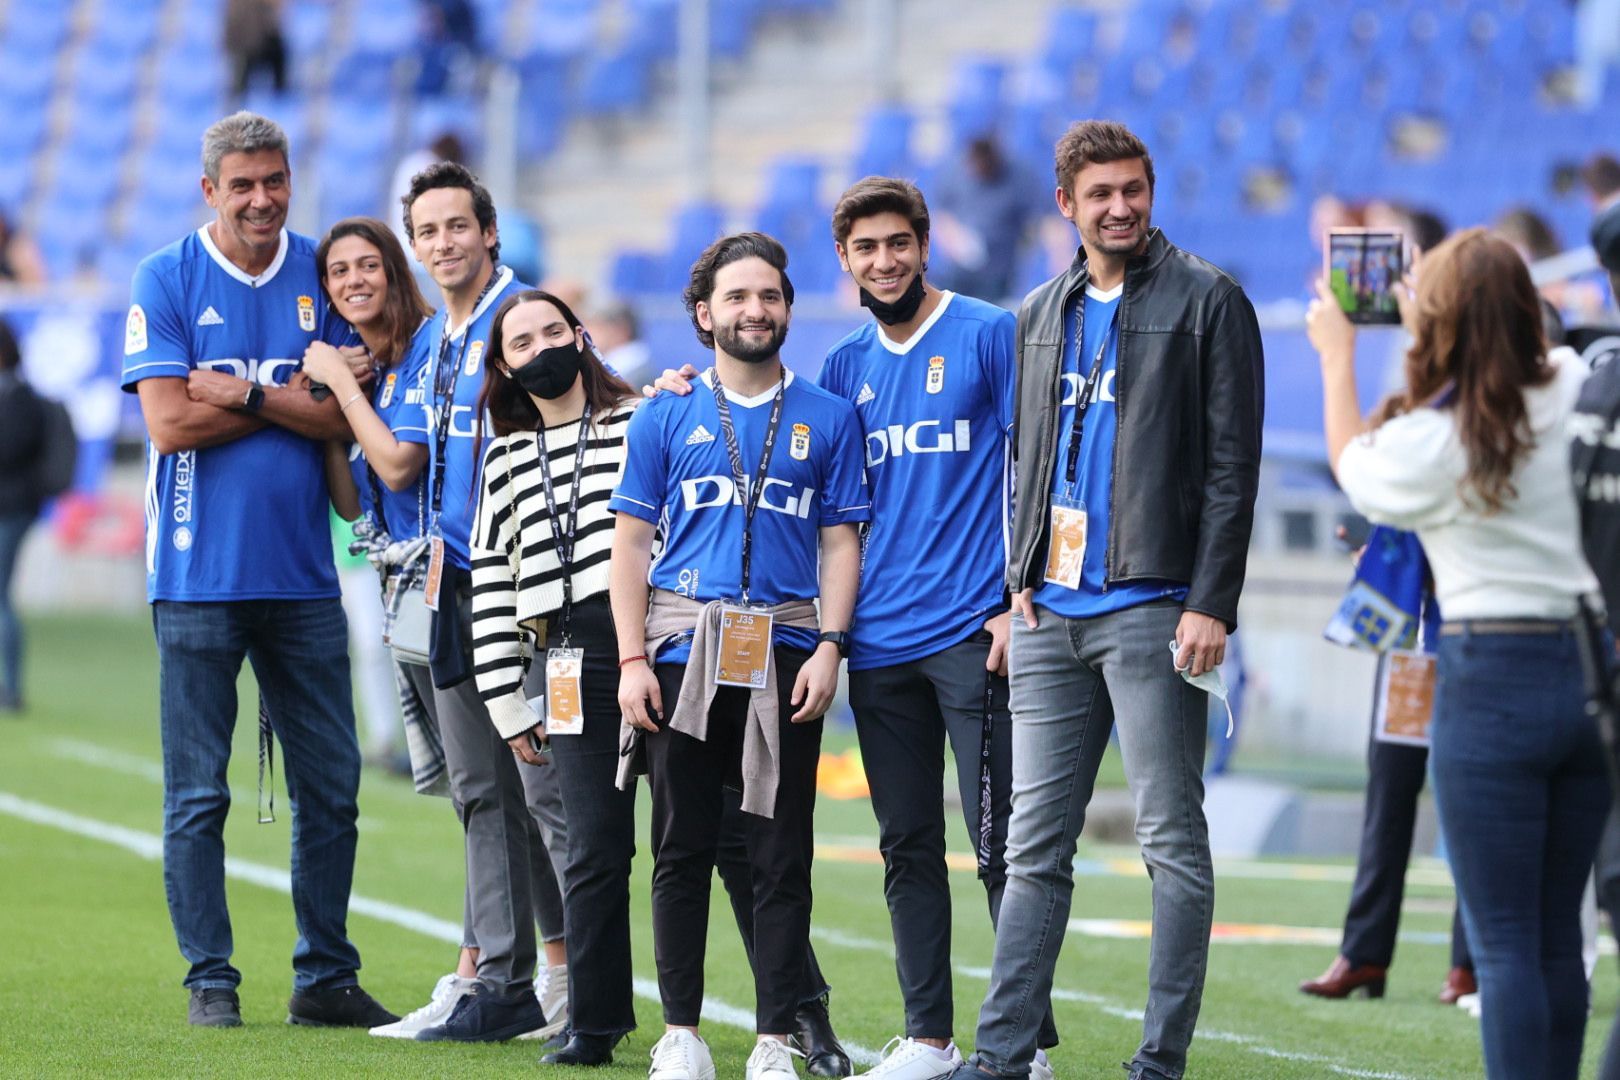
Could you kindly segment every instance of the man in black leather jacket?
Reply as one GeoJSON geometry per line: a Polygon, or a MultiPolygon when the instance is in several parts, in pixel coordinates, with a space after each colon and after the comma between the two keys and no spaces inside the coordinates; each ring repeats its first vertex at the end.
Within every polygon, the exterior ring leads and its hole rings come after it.
{"type": "Polygon", "coordinates": [[[1150,225],[1154,181],[1151,158],[1142,142],[1117,122],[1085,121],[1073,126],[1056,145],[1057,204],[1080,234],[1082,249],[1069,270],[1031,292],[1019,316],[1015,504],[1007,581],[1015,610],[1011,642],[1014,809],[1009,827],[1008,870],[990,989],[980,1017],[976,1057],[962,1077],[1023,1076],[1034,1053],[1036,1030],[1071,907],[1073,854],[1110,729],[1117,726],[1125,769],[1135,795],[1138,839],[1153,883],[1153,927],[1143,1041],[1127,1069],[1132,1080],[1179,1080],[1201,1003],[1213,903],[1213,875],[1202,803],[1206,697],[1185,679],[1206,675],[1221,663],[1243,584],[1260,457],[1263,380],[1261,341],[1252,306],[1234,280],[1212,265],[1175,247],[1150,225]]]}

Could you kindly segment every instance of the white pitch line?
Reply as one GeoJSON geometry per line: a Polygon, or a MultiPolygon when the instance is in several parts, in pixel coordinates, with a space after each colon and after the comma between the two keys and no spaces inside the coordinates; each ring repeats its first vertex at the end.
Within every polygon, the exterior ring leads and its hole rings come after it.
{"type": "MultiPolygon", "coordinates": [[[[0,791],[0,812],[45,827],[49,827],[110,844],[149,861],[162,860],[162,837],[78,815],[0,791]]],[[[462,937],[462,925],[393,903],[359,895],[351,895],[349,910],[459,947],[462,937]]],[[[225,864],[226,876],[286,894],[292,889],[288,870],[228,857],[225,864]]],[[[754,1012],[705,995],[702,1013],[706,1020],[752,1032],[756,1029],[754,1012]]],[[[882,1059],[877,1051],[845,1040],[843,1044],[854,1060],[865,1065],[875,1065],[882,1059]]],[[[637,977],[633,983],[636,995],[654,1001],[660,1000],[656,981],[637,977]]]]}
{"type": "MultiPolygon", "coordinates": [[[[1235,1045],[1264,1057],[1305,1064],[1320,1065],[1339,1075],[1364,1080],[1416,1080],[1403,1074],[1360,1069],[1344,1065],[1332,1058],[1307,1052],[1287,1051],[1267,1045],[1252,1036],[1201,1027],[1196,1031],[1196,1038],[1235,1045]]],[[[1051,992],[1052,999],[1087,1005],[1111,1017],[1139,1024],[1143,1021],[1143,1012],[1122,1006],[1099,994],[1054,986],[1051,992]]],[[[811,935],[816,941],[838,947],[893,956],[893,946],[888,942],[862,937],[826,927],[812,926],[811,935]]],[[[961,977],[988,982],[991,976],[990,968],[953,964],[953,972],[961,977]]]]}

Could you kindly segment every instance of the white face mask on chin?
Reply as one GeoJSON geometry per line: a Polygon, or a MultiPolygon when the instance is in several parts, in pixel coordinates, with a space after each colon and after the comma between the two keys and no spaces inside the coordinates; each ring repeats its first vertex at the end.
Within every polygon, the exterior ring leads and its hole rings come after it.
{"type": "Polygon", "coordinates": [[[1201,675],[1195,677],[1191,675],[1191,663],[1186,667],[1174,667],[1179,649],[1178,643],[1172,640],[1169,644],[1173,666],[1179,675],[1189,684],[1220,700],[1225,708],[1228,716],[1227,738],[1231,738],[1235,727],[1233,714],[1228,698],[1228,691],[1218,667],[1212,668],[1201,675]]]}

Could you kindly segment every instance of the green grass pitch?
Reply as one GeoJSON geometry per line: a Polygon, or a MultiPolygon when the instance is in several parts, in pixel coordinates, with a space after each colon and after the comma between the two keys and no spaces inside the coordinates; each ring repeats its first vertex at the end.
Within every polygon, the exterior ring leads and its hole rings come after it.
{"type": "MultiPolygon", "coordinates": [[[[161,831],[161,773],[156,711],[156,658],[148,623],[138,619],[45,618],[32,620],[28,713],[0,721],[0,912],[6,932],[0,987],[0,1074],[20,1076],[460,1076],[537,1067],[534,1043],[468,1047],[375,1040],[360,1032],[303,1030],[284,1024],[294,932],[290,902],[277,887],[287,863],[288,823],[282,788],[276,825],[256,825],[251,676],[245,676],[232,779],[237,805],[226,830],[236,875],[228,883],[246,1027],[232,1032],[187,1027],[181,962],[168,922],[154,842],[161,831]]],[[[1197,1078],[1469,1078],[1481,1075],[1475,1020],[1432,1000],[1446,967],[1451,890],[1430,876],[1409,889],[1403,941],[1384,1001],[1320,1002],[1298,994],[1295,983],[1326,966],[1334,946],[1216,942],[1211,949],[1207,988],[1188,1075],[1197,1078]]],[[[361,835],[350,929],[364,959],[363,984],[396,1012],[416,1007],[455,957],[442,932],[459,919],[462,876],[459,831],[447,801],[416,796],[404,781],[368,770],[361,791],[361,835]]],[[[829,846],[816,865],[815,943],[833,988],[833,1019],[846,1041],[876,1051],[903,1024],[869,805],[821,799],[817,829],[829,846]]],[[[1136,1046],[1145,991],[1146,940],[1070,933],[1059,965],[1055,1008],[1064,1043],[1052,1056],[1059,1077],[1116,1077],[1136,1046]]],[[[1349,892],[1347,866],[1341,863],[1217,866],[1217,922],[1336,929],[1349,892]]],[[[704,1025],[722,1077],[740,1077],[753,1037],[735,1022],[752,1014],[751,982],[717,881],[708,956],[708,993],[731,1011],[704,1025]]],[[[980,888],[969,869],[953,872],[956,1037],[969,1048],[993,946],[980,888]]],[[[1143,920],[1149,915],[1149,885],[1132,850],[1083,844],[1081,856],[1097,869],[1077,880],[1075,919],[1143,920]]],[[[639,1029],[620,1047],[617,1065],[593,1074],[603,1078],[644,1076],[648,1049],[661,1029],[656,1001],[638,998],[639,1029]]],[[[637,973],[645,992],[654,978],[648,911],[649,865],[644,833],[633,887],[637,973]]],[[[1614,960],[1600,963],[1584,1075],[1593,1075],[1617,996],[1614,960]]],[[[971,849],[959,820],[952,821],[951,843],[965,857],[971,849]]]]}

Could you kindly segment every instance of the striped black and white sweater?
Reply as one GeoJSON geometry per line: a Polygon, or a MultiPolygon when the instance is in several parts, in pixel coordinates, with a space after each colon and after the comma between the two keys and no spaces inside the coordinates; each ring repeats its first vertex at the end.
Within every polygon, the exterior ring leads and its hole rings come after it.
{"type": "MultiPolygon", "coordinates": [[[[485,452],[482,487],[471,538],[471,554],[474,672],[478,689],[502,738],[512,738],[533,727],[541,719],[529,706],[523,690],[523,637],[543,640],[545,621],[560,615],[563,599],[562,576],[540,474],[540,442],[536,432],[521,432],[497,438],[485,452]]],[[[592,418],[582,471],[572,574],[574,603],[608,592],[608,568],[615,516],[608,511],[608,502],[622,474],[625,458],[625,434],[638,400],[626,400],[605,416],[592,418]]],[[[576,481],[573,472],[579,434],[578,421],[545,430],[548,464],[562,526],[576,481]]]]}

